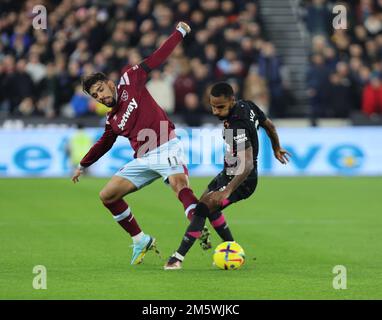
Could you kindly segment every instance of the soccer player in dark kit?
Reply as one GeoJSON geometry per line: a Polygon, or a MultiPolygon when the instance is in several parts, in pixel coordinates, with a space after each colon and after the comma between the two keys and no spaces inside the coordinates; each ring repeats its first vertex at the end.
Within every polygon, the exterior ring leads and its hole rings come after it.
{"type": "MultiPolygon", "coordinates": [[[[152,54],[141,63],[132,67],[127,67],[122,70],[120,80],[117,86],[102,73],[97,73],[87,76],[83,80],[83,90],[95,99],[112,109],[107,116],[105,130],[102,136],[82,159],[72,178],[73,183],[78,182],[83,170],[88,167],[110,150],[119,135],[129,139],[131,145],[135,152],[133,161],[129,162],[117,172],[100,192],[100,198],[106,208],[110,210],[116,222],[129,233],[133,240],[133,253],[131,264],[137,264],[141,263],[147,251],[155,248],[155,238],[143,233],[131,211],[127,203],[123,200],[124,196],[141,188],[162,177],[164,182],[168,183],[184,206],[186,216],[191,219],[197,200],[189,186],[187,168],[185,164],[181,142],[175,135],[175,127],[162,109],[158,105],[145,87],[149,72],[164,62],[174,49],[191,30],[185,22],[179,22],[175,30],[163,44],[152,54]]],[[[205,234],[202,247],[209,248],[208,229],[205,234]]]]}
{"type": "Polygon", "coordinates": [[[221,210],[234,203],[247,198],[253,194],[257,185],[257,175],[258,138],[257,131],[259,126],[263,127],[271,141],[274,155],[279,162],[286,164],[289,160],[290,154],[280,146],[278,135],[275,127],[271,120],[267,118],[257,105],[250,101],[240,100],[236,101],[232,87],[227,83],[221,82],[212,86],[209,99],[213,114],[224,122],[223,138],[226,144],[226,151],[223,171],[212,180],[196,206],[194,215],[178,249],[170,258],[164,267],[165,270],[174,270],[181,269],[184,258],[196,239],[200,237],[207,217],[223,241],[234,241],[233,237],[221,210]]]}

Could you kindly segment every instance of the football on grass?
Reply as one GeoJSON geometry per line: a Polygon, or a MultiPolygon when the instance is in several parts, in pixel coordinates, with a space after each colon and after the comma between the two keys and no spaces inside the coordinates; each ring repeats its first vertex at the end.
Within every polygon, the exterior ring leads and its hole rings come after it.
{"type": "Polygon", "coordinates": [[[214,252],[213,259],[215,265],[219,268],[225,270],[236,270],[240,268],[244,264],[245,260],[245,254],[243,248],[236,242],[232,241],[228,241],[222,243],[217,246],[214,252]]]}

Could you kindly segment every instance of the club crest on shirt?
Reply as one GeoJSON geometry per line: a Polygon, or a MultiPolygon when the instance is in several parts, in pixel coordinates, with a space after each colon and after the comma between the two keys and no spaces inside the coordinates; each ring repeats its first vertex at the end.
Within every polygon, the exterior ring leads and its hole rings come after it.
{"type": "Polygon", "coordinates": [[[229,122],[225,120],[223,124],[224,126],[224,128],[228,129],[229,127],[229,122]]]}
{"type": "Polygon", "coordinates": [[[128,94],[126,90],[123,90],[122,94],[121,95],[121,100],[123,101],[127,101],[128,99],[128,94]]]}

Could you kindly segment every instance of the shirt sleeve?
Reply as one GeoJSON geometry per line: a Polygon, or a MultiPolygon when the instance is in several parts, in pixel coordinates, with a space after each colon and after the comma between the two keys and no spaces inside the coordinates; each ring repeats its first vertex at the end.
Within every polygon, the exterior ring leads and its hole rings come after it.
{"type": "Polygon", "coordinates": [[[130,85],[134,85],[138,87],[138,88],[144,86],[147,80],[149,72],[154,69],[160,66],[168,57],[172,53],[176,46],[180,43],[183,38],[181,32],[175,30],[164,42],[161,46],[139,64],[132,67],[127,66],[123,69],[120,84],[130,85]]]}
{"type": "Polygon", "coordinates": [[[177,30],[175,30],[164,42],[160,47],[156,50],[147,58],[142,63],[147,72],[160,66],[168,57],[173,51],[178,44],[182,41],[183,37],[181,32],[177,30]]]}
{"type": "Polygon", "coordinates": [[[265,114],[255,103],[251,102],[250,103],[252,109],[255,113],[256,114],[259,121],[260,126],[261,125],[266,121],[267,117],[265,114]]]}
{"type": "Polygon", "coordinates": [[[97,141],[80,162],[80,165],[84,167],[88,167],[94,163],[100,158],[107,152],[110,150],[116,140],[118,135],[114,133],[110,124],[106,124],[105,126],[105,130],[103,134],[99,140],[97,141]]]}
{"type": "Polygon", "coordinates": [[[148,77],[148,73],[146,71],[142,66],[142,64],[138,64],[140,65],[136,65],[131,68],[127,70],[126,75],[127,73],[127,85],[133,85],[137,87],[141,87],[145,85],[146,82],[148,77]]]}

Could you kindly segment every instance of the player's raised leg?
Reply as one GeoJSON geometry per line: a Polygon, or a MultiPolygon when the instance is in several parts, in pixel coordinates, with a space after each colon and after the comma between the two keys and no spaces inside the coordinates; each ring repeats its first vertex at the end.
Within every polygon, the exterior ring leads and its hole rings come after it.
{"type": "Polygon", "coordinates": [[[145,234],[144,233],[139,226],[127,203],[123,199],[124,196],[137,190],[137,187],[130,181],[128,179],[117,176],[113,176],[100,193],[100,198],[106,208],[108,208],[114,217],[114,219],[125,231],[129,233],[133,240],[133,256],[130,264],[137,264],[141,263],[147,251],[151,249],[155,246],[155,238],[145,234]]]}

